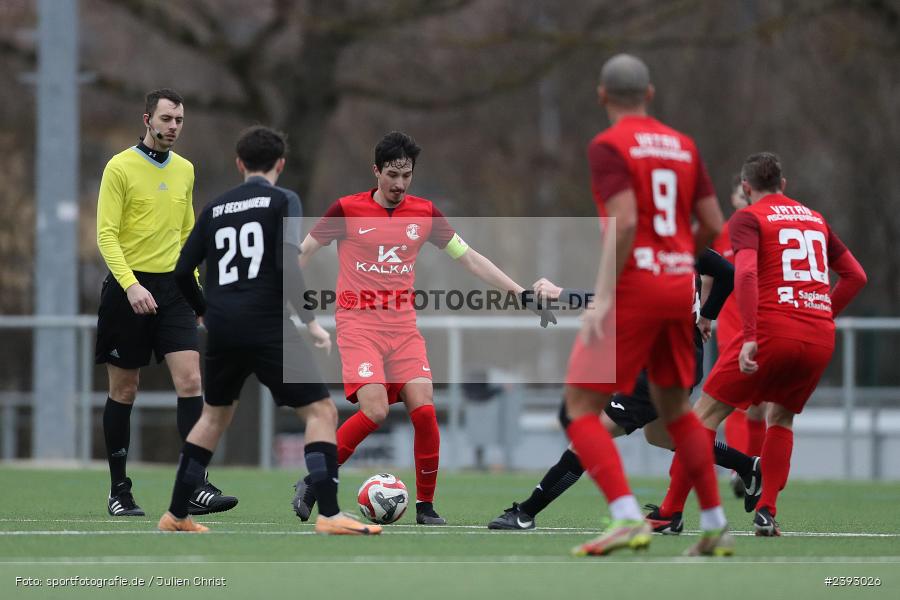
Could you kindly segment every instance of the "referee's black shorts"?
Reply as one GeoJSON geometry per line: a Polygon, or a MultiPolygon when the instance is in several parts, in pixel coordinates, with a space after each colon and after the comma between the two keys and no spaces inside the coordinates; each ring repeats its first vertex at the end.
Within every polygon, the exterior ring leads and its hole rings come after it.
{"type": "Polygon", "coordinates": [[[265,342],[231,342],[227,339],[220,339],[216,331],[210,328],[205,363],[205,402],[214,406],[228,406],[238,399],[242,386],[252,372],[261,383],[269,387],[276,405],[296,408],[305,406],[329,397],[329,392],[319,373],[309,348],[293,326],[284,332],[284,339],[265,342]]]}
{"type": "MultiPolygon", "coordinates": [[[[642,370],[636,381],[634,389],[631,394],[618,393],[614,394],[605,409],[605,413],[613,422],[624,430],[626,435],[630,435],[634,431],[643,427],[659,417],[650,397],[649,385],[646,370],[642,370]]],[[[695,349],[696,365],[694,386],[698,385],[703,377],[703,362],[704,354],[703,341],[698,332],[695,328],[695,349]]]]}
{"type": "Polygon", "coordinates": [[[147,273],[135,272],[138,282],[152,294],[158,306],[156,315],[137,315],[132,308],[125,292],[110,273],[103,282],[98,313],[98,322],[95,358],[96,364],[107,363],[126,369],[138,368],[149,365],[152,353],[160,363],[167,353],[188,350],[199,351],[199,343],[196,316],[179,290],[171,273],[147,273]]]}

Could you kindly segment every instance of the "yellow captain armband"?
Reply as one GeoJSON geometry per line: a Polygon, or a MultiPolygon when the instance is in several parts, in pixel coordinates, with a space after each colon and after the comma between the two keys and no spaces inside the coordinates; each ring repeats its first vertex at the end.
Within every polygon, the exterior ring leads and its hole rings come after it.
{"type": "Polygon", "coordinates": [[[456,232],[450,241],[449,241],[444,250],[449,256],[455,260],[461,258],[469,249],[468,245],[456,232]]]}

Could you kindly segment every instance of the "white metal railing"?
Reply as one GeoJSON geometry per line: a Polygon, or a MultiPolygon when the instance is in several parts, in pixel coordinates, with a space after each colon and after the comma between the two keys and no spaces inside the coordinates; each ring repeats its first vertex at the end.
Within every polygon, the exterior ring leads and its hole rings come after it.
{"type": "MultiPolygon", "coordinates": [[[[462,441],[460,425],[463,411],[461,382],[463,378],[463,334],[470,330],[507,330],[530,329],[534,327],[534,317],[421,316],[417,325],[424,330],[438,329],[447,331],[447,387],[446,394],[448,414],[447,432],[451,443],[448,467],[459,465],[458,454],[462,441]]],[[[92,315],[54,316],[0,315],[0,330],[54,328],[74,329],[77,333],[79,378],[77,395],[79,436],[78,457],[83,463],[90,460],[92,428],[91,420],[92,408],[102,404],[104,396],[93,391],[93,336],[97,318],[92,315]]],[[[843,452],[845,477],[851,477],[853,468],[853,413],[859,398],[897,397],[894,388],[858,388],[856,384],[857,331],[900,331],[900,318],[844,317],[836,321],[842,348],[842,383],[838,388],[820,388],[816,394],[840,397],[843,409],[843,452]]],[[[272,465],[272,440],[274,429],[274,404],[268,400],[268,392],[264,391],[260,404],[260,465],[267,468],[272,465]]],[[[0,393],[0,402],[3,418],[2,442],[3,458],[10,458],[12,416],[17,405],[28,405],[30,393],[0,393]]],[[[580,323],[576,316],[559,317],[556,327],[562,329],[577,329],[580,323]]],[[[334,319],[328,315],[318,319],[327,328],[334,328],[334,319]]],[[[148,408],[157,404],[141,403],[148,408]]],[[[167,402],[158,405],[169,406],[167,402]]]]}

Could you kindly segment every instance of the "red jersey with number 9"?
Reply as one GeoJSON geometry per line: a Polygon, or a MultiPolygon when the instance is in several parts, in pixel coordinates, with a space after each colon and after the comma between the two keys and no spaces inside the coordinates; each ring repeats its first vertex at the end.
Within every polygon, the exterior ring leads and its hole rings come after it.
{"type": "Polygon", "coordinates": [[[606,215],[605,202],[618,192],[630,188],[634,191],[637,207],[637,225],[633,247],[618,281],[617,294],[619,303],[641,302],[651,292],[659,298],[671,298],[671,315],[690,314],[693,297],[695,251],[691,223],[694,204],[698,199],[715,194],[693,139],[648,116],[627,116],[596,136],[589,146],[593,193],[601,217],[606,215]]]}
{"type": "Polygon", "coordinates": [[[736,213],[729,222],[729,230],[735,255],[744,249],[757,250],[758,301],[757,320],[757,334],[800,340],[821,345],[832,345],[834,340],[834,324],[830,294],[829,260],[835,260],[847,250],[843,243],[831,230],[821,214],[782,194],[770,194],[736,213]]]}

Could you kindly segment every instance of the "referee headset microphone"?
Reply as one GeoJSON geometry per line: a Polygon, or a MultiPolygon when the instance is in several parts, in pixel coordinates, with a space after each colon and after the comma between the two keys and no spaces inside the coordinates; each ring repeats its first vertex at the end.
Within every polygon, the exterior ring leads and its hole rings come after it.
{"type": "Polygon", "coordinates": [[[148,116],[146,123],[148,127],[155,137],[159,140],[163,140],[164,137],[162,133],[154,128],[151,123],[152,116],[148,116]]]}

